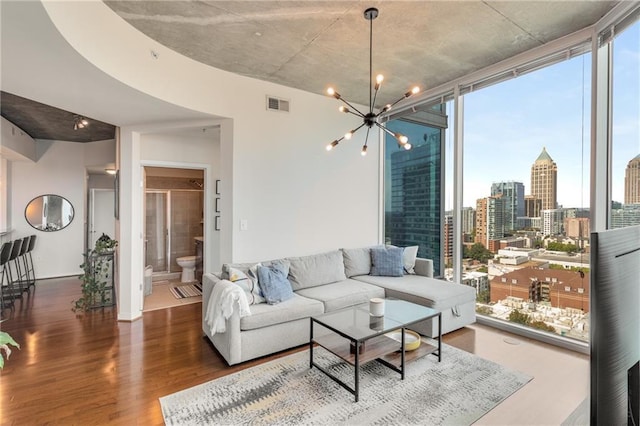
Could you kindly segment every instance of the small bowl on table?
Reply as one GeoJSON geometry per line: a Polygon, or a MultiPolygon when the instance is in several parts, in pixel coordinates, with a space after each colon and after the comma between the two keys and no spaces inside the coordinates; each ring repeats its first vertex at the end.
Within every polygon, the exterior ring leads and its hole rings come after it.
{"type": "MultiPolygon", "coordinates": [[[[405,351],[411,351],[416,349],[420,346],[421,342],[421,338],[419,334],[411,330],[405,330],[405,351]]],[[[401,329],[393,332],[385,334],[389,337],[399,342],[401,341],[401,329]]]]}

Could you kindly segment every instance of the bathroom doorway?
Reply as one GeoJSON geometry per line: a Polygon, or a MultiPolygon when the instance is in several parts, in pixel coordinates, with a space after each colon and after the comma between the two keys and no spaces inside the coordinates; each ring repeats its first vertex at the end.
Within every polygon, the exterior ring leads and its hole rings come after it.
{"type": "Polygon", "coordinates": [[[203,233],[204,191],[204,171],[199,169],[186,169],[155,167],[144,167],[145,204],[144,243],[145,273],[145,292],[144,311],[153,310],[183,304],[193,303],[202,300],[194,296],[179,298],[175,294],[185,293],[188,285],[199,285],[192,278],[184,281],[188,271],[183,272],[183,268],[194,268],[191,264],[185,267],[185,259],[196,256],[198,240],[202,241],[203,233]]]}

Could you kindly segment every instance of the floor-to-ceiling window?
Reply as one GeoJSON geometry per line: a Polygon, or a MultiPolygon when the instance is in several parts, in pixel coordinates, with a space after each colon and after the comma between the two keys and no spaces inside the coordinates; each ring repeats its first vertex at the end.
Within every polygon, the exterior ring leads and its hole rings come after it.
{"type": "Polygon", "coordinates": [[[403,164],[411,165],[410,151],[391,157],[398,150],[393,139],[385,140],[385,239],[400,245],[416,244],[398,233],[410,229],[403,217],[410,207],[419,206],[426,212],[421,220],[439,226],[440,241],[427,240],[439,253],[422,254],[444,267],[437,273],[445,279],[475,287],[477,296],[477,313],[485,322],[520,331],[582,350],[589,337],[590,232],[603,229],[603,217],[608,216],[608,227],[629,226],[640,222],[640,199],[634,198],[640,186],[640,105],[637,100],[640,89],[640,9],[620,5],[616,23],[604,18],[599,34],[576,33],[557,46],[542,46],[513,61],[505,62],[424,93],[422,102],[395,111],[388,128],[408,134],[416,127],[410,139],[416,146],[428,132],[410,120],[412,112],[445,101],[446,117],[456,125],[439,128],[438,172],[428,173],[429,160],[417,149],[412,170],[423,180],[402,180],[403,164]],[[421,188],[431,188],[441,204],[439,208],[425,209],[433,201],[425,191],[424,199],[407,197],[407,189],[419,182],[421,188]],[[610,67],[602,61],[602,48],[594,59],[591,47],[611,43],[612,60],[610,67]],[[612,91],[603,90],[610,68],[612,91]],[[598,96],[592,96],[591,87],[598,89],[598,96]]]}
{"type": "Polygon", "coordinates": [[[477,313],[582,340],[589,340],[589,320],[589,153],[590,53],[576,57],[465,95],[464,183],[464,208],[475,209],[475,225],[472,234],[465,238],[464,262],[461,266],[463,281],[472,276],[483,285],[477,285],[477,313]]]}
{"type": "Polygon", "coordinates": [[[640,224],[640,66],[640,21],[636,21],[633,25],[627,28],[612,40],[613,56],[612,79],[613,99],[612,130],[612,206],[610,228],[617,228],[636,225],[640,224]]]}
{"type": "Polygon", "coordinates": [[[407,150],[397,144],[396,139],[386,134],[385,139],[384,159],[385,213],[385,243],[404,247],[418,245],[418,257],[432,259],[434,264],[434,275],[441,275],[442,244],[441,235],[442,224],[441,219],[442,198],[441,157],[442,129],[426,123],[416,115],[388,122],[386,127],[393,132],[401,133],[409,138],[413,149],[407,150]]]}

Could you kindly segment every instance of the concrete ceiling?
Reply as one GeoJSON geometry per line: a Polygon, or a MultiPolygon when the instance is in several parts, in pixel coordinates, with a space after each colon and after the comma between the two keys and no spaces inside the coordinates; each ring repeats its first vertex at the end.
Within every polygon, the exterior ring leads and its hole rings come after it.
{"type": "Polygon", "coordinates": [[[62,36],[53,24],[39,1],[20,1],[0,0],[0,42],[1,64],[0,81],[3,95],[0,99],[2,112],[13,110],[12,117],[23,116],[22,125],[15,124],[28,134],[37,139],[80,141],[104,140],[104,128],[98,125],[89,127],[84,131],[68,135],[69,124],[60,124],[64,117],[79,115],[90,118],[106,125],[124,126],[150,123],[210,119],[212,115],[174,105],[143,93],[109,76],[77,53],[62,36]],[[47,135],[40,134],[38,129],[48,129],[47,135]],[[59,126],[61,131],[53,131],[59,126]]]}
{"type": "Polygon", "coordinates": [[[80,116],[71,112],[60,109],[28,99],[4,92],[0,92],[0,112],[3,117],[23,130],[33,139],[54,140],[77,142],[88,142],[115,139],[115,126],[88,117],[80,116]],[[73,128],[77,118],[85,118],[89,124],[83,128],[73,128]]]}
{"type": "MultiPolygon", "coordinates": [[[[429,88],[465,75],[593,24],[615,6],[616,1],[419,1],[412,2],[308,1],[105,1],[107,5],[130,24],[167,47],[195,60],[227,71],[320,94],[331,84],[348,100],[363,104],[369,103],[369,22],[363,18],[363,11],[372,5],[380,9],[380,16],[373,21],[373,71],[385,74],[385,80],[376,105],[383,105],[394,100],[415,84],[429,88]]],[[[76,53],[54,28],[40,2],[1,0],[1,50],[3,105],[8,94],[49,105],[69,113],[91,117],[120,127],[128,124],[211,117],[202,113],[181,108],[146,95],[111,78],[76,53]]],[[[49,119],[41,118],[36,125],[51,128],[60,120],[53,112],[49,119]]],[[[29,108],[23,101],[22,115],[36,115],[37,104],[29,108]]],[[[47,138],[62,139],[69,137],[50,134],[47,138]]],[[[22,128],[30,134],[31,128],[22,128]]]]}
{"type": "Polygon", "coordinates": [[[363,11],[371,6],[379,8],[379,16],[373,22],[373,73],[383,73],[386,78],[376,104],[382,106],[395,100],[416,84],[424,88],[434,87],[579,30],[595,23],[618,3],[614,1],[422,1],[403,2],[357,1],[113,1],[107,0],[106,4],[126,21],[156,41],[190,58],[227,71],[316,93],[323,93],[330,84],[348,100],[369,105],[369,21],[363,17],[363,11]]]}

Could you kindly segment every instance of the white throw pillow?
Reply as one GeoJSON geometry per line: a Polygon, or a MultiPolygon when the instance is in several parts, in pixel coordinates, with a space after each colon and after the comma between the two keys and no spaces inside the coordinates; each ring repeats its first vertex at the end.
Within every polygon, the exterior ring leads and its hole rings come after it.
{"type": "Polygon", "coordinates": [[[238,269],[232,267],[228,267],[229,279],[232,282],[240,286],[247,295],[247,299],[250,305],[253,305],[266,302],[266,301],[261,292],[258,282],[257,268],[262,265],[259,262],[258,264],[251,266],[246,273],[238,269]]]}
{"type": "Polygon", "coordinates": [[[419,246],[410,246],[404,248],[403,254],[403,258],[404,268],[406,274],[415,274],[415,269],[414,271],[419,246]]]}

